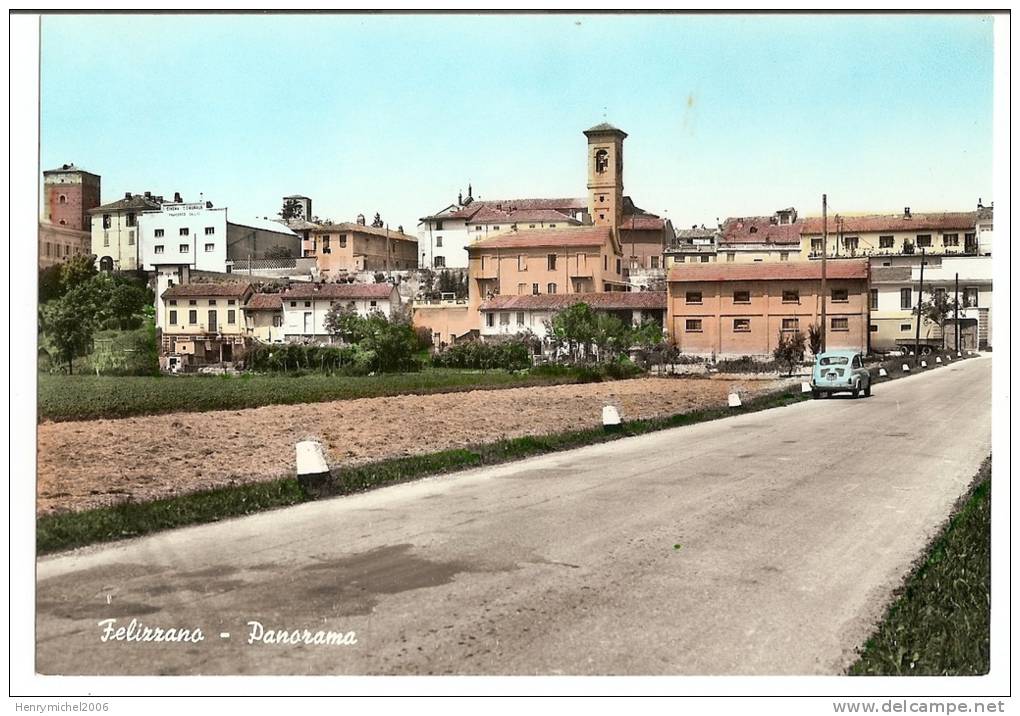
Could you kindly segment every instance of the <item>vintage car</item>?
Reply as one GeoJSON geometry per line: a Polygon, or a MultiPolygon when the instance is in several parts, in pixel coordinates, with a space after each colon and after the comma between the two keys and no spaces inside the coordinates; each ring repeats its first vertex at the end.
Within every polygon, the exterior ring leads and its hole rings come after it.
{"type": "Polygon", "coordinates": [[[813,368],[810,386],[813,398],[823,397],[836,392],[850,392],[855,398],[861,395],[871,396],[871,374],[864,366],[862,353],[854,350],[834,350],[822,353],[816,356],[815,364],[813,368]]]}

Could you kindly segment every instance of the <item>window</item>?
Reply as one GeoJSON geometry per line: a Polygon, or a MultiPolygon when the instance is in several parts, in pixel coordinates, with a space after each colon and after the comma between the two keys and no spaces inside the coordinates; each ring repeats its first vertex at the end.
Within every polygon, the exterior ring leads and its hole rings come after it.
{"type": "Polygon", "coordinates": [[[50,242],[46,242],[45,247],[45,252],[46,256],[50,256],[51,254],[51,246],[52,246],[50,242]]]}
{"type": "Polygon", "coordinates": [[[296,301],[290,301],[290,307],[295,308],[297,305],[296,301]]]}
{"type": "Polygon", "coordinates": [[[781,330],[784,331],[797,331],[799,328],[799,319],[795,317],[793,318],[783,318],[781,330]]]}
{"type": "Polygon", "coordinates": [[[435,256],[434,259],[434,267],[439,268],[445,268],[445,257],[441,256],[435,256]]]}
{"type": "Polygon", "coordinates": [[[930,248],[932,244],[932,239],[931,235],[917,235],[916,240],[916,245],[919,247],[930,248]]]}
{"type": "Polygon", "coordinates": [[[831,317],[831,330],[836,331],[848,331],[849,327],[848,318],[846,317],[831,317]]]}
{"type": "Polygon", "coordinates": [[[102,226],[105,230],[111,228],[112,224],[112,219],[110,214],[104,214],[102,220],[102,226]]]}
{"type": "Polygon", "coordinates": [[[608,168],[608,151],[605,149],[598,149],[594,156],[595,170],[597,174],[604,174],[608,168]]]}
{"type": "Polygon", "coordinates": [[[735,254],[734,252],[730,252],[728,253],[727,254],[727,259],[726,257],[727,262],[734,262],[735,260],[735,254]]]}
{"type": "Polygon", "coordinates": [[[103,242],[103,246],[108,248],[110,244],[109,233],[108,231],[104,231],[103,242]]]}
{"type": "Polygon", "coordinates": [[[131,246],[135,245],[135,234],[134,230],[130,230],[129,232],[128,230],[128,245],[131,246]]]}
{"type": "Polygon", "coordinates": [[[231,309],[227,311],[227,324],[236,324],[236,309],[231,309]]]}
{"type": "Polygon", "coordinates": [[[136,226],[136,215],[137,214],[133,213],[126,214],[126,219],[125,223],[127,227],[132,227],[136,226]]]}
{"type": "Polygon", "coordinates": [[[510,314],[507,312],[500,312],[500,326],[509,326],[510,322],[510,314]]]}
{"type": "Polygon", "coordinates": [[[540,288],[538,283],[533,283],[532,286],[532,294],[535,295],[539,295],[540,291],[540,288]]]}
{"type": "Polygon", "coordinates": [[[676,262],[681,263],[685,263],[686,256],[680,255],[676,257],[676,262]]]}
{"type": "Polygon", "coordinates": [[[188,311],[189,317],[189,325],[197,325],[197,310],[192,309],[188,311]]]}
{"type": "Polygon", "coordinates": [[[894,247],[894,236],[890,235],[883,235],[879,237],[879,248],[884,249],[890,249],[894,247]]]}
{"type": "Polygon", "coordinates": [[[787,252],[781,252],[780,255],[780,261],[788,261],[789,259],[789,253],[787,252]]]}
{"type": "Polygon", "coordinates": [[[164,252],[164,246],[162,245],[155,245],[154,248],[154,254],[163,254],[164,252]]]}
{"type": "Polygon", "coordinates": [[[536,225],[534,224],[529,224],[529,229],[535,229],[536,227],[536,225]]]}
{"type": "Polygon", "coordinates": [[[437,236],[436,239],[436,247],[442,247],[443,245],[441,236],[437,236]]]}
{"type": "Polygon", "coordinates": [[[709,262],[710,260],[710,256],[706,254],[700,256],[700,262],[705,263],[709,262]]]}
{"type": "Polygon", "coordinates": [[[934,292],[936,300],[941,302],[946,300],[947,289],[942,287],[934,289],[936,290],[934,292]]]}
{"type": "Polygon", "coordinates": [[[953,234],[943,234],[943,246],[959,246],[959,235],[955,233],[953,234]]]}
{"type": "Polygon", "coordinates": [[[782,303],[799,303],[799,290],[782,290],[782,303]]]}
{"type": "Polygon", "coordinates": [[[169,301],[169,305],[174,306],[178,305],[176,299],[170,299],[169,301]]]}
{"type": "Polygon", "coordinates": [[[169,310],[169,324],[174,326],[177,322],[177,310],[169,310]]]}
{"type": "Polygon", "coordinates": [[[522,254],[517,256],[517,267],[519,271],[523,271],[527,269],[527,264],[526,257],[522,254]]]}
{"type": "Polygon", "coordinates": [[[215,299],[209,299],[208,301],[208,305],[212,306],[216,306],[217,304],[217,300],[215,299]]]}
{"type": "Polygon", "coordinates": [[[835,288],[831,290],[831,300],[834,302],[848,302],[848,289],[835,289],[835,288]]]}
{"type": "Polygon", "coordinates": [[[733,291],[733,302],[738,303],[745,304],[750,303],[750,291],[746,290],[739,291],[733,291]]]}
{"type": "Polygon", "coordinates": [[[331,253],[330,242],[330,236],[326,235],[322,237],[322,253],[327,254],[331,253]]]}
{"type": "Polygon", "coordinates": [[[500,226],[497,225],[493,227],[493,230],[496,231],[500,230],[500,226]]]}
{"type": "Polygon", "coordinates": [[[702,319],[687,319],[685,322],[685,332],[702,332],[702,319]]]}
{"type": "Polygon", "coordinates": [[[823,238],[811,238],[811,255],[820,255],[823,251],[823,238]]]}
{"type": "Polygon", "coordinates": [[[435,223],[435,230],[443,230],[443,221],[439,220],[438,219],[435,223]]]}
{"type": "Polygon", "coordinates": [[[377,305],[377,301],[373,300],[371,301],[370,302],[370,307],[376,307],[377,305]]]}
{"type": "Polygon", "coordinates": [[[159,238],[164,236],[164,229],[155,229],[154,232],[154,237],[159,238]]]}
{"type": "Polygon", "coordinates": [[[494,315],[491,311],[486,314],[486,327],[494,327],[494,315]]]}
{"type": "Polygon", "coordinates": [[[977,287],[964,287],[963,304],[963,308],[974,308],[978,307],[979,294],[977,287]]]}
{"type": "Polygon", "coordinates": [[[690,304],[702,304],[702,292],[698,291],[688,291],[685,295],[685,303],[690,304]]]}
{"type": "Polygon", "coordinates": [[[554,223],[549,225],[550,228],[556,228],[556,224],[554,223]]]}
{"type": "Polygon", "coordinates": [[[659,269],[659,256],[651,256],[650,259],[650,269],[659,269]]]}
{"type": "Polygon", "coordinates": [[[604,262],[603,270],[608,272],[608,256],[603,256],[604,262]]]}
{"type": "Polygon", "coordinates": [[[475,230],[477,231],[481,231],[483,227],[480,225],[476,225],[475,230]]]}
{"type": "Polygon", "coordinates": [[[527,291],[527,283],[518,283],[517,288],[517,295],[525,295],[527,291]]]}
{"type": "Polygon", "coordinates": [[[182,236],[188,236],[189,234],[189,228],[185,227],[181,227],[179,230],[179,235],[182,236]]]}
{"type": "Polygon", "coordinates": [[[190,307],[191,306],[196,306],[197,304],[197,300],[193,299],[192,299],[188,301],[190,307]]]}
{"type": "Polygon", "coordinates": [[[347,234],[343,234],[338,237],[339,241],[339,244],[341,248],[346,248],[347,244],[347,234]]]}
{"type": "Polygon", "coordinates": [[[901,332],[907,332],[911,330],[912,326],[912,324],[908,323],[904,324],[900,324],[900,328],[901,332]]]}
{"type": "Polygon", "coordinates": [[[859,246],[859,237],[844,237],[843,242],[845,250],[852,252],[856,251],[859,246]]]}
{"type": "Polygon", "coordinates": [[[66,195],[62,194],[58,196],[58,203],[61,204],[65,204],[66,202],[66,195]]]}
{"type": "Polygon", "coordinates": [[[525,326],[525,312],[516,312],[516,324],[519,326],[525,326]]]}
{"type": "Polygon", "coordinates": [[[621,273],[621,259],[617,258],[616,261],[616,273],[619,274],[621,273]]]}
{"type": "Polygon", "coordinates": [[[878,289],[870,289],[870,310],[878,310],[878,289]]]}
{"type": "Polygon", "coordinates": [[[870,324],[869,328],[870,332],[876,332],[880,329],[879,328],[877,324],[870,324]]]}
{"type": "Polygon", "coordinates": [[[311,307],[311,301],[305,301],[304,303],[304,307],[311,307]]]}
{"type": "Polygon", "coordinates": [[[733,320],[733,332],[750,332],[751,329],[750,324],[750,318],[738,318],[733,320]]]}
{"type": "Polygon", "coordinates": [[[909,288],[901,288],[900,293],[900,298],[901,310],[909,310],[912,306],[912,289],[908,287],[909,288]]]}
{"type": "Polygon", "coordinates": [[[282,316],[274,315],[273,318],[273,327],[282,327],[282,316]]]}
{"type": "Polygon", "coordinates": [[[549,283],[547,287],[547,293],[551,294],[555,294],[557,291],[557,284],[555,283],[549,283]]]}
{"type": "Polygon", "coordinates": [[[554,254],[548,254],[547,257],[547,270],[551,271],[556,270],[556,262],[557,256],[554,254]]]}
{"type": "Polygon", "coordinates": [[[183,254],[185,253],[189,253],[190,249],[190,245],[188,244],[180,244],[179,247],[179,252],[183,254]]]}
{"type": "Polygon", "coordinates": [[[215,231],[215,227],[205,227],[204,231],[205,235],[214,235],[215,231]]]}

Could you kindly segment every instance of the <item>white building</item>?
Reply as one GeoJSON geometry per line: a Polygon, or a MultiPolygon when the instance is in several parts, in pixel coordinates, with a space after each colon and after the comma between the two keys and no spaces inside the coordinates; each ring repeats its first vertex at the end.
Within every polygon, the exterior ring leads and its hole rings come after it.
{"type": "Polygon", "coordinates": [[[326,316],[334,305],[338,304],[354,309],[359,315],[366,316],[378,311],[389,317],[401,304],[399,292],[394,284],[386,283],[360,284],[318,283],[295,284],[280,293],[282,316],[281,327],[283,340],[294,341],[307,340],[322,341],[331,339],[325,324],[326,316]]]}
{"type": "Polygon", "coordinates": [[[227,207],[214,208],[211,202],[174,202],[161,204],[159,209],[138,214],[138,224],[141,266],[148,271],[157,271],[160,266],[187,266],[193,270],[229,273],[235,264],[245,265],[249,259],[261,261],[270,250],[285,249],[294,259],[301,256],[301,240],[298,235],[281,223],[260,218],[229,220],[227,207]]]}

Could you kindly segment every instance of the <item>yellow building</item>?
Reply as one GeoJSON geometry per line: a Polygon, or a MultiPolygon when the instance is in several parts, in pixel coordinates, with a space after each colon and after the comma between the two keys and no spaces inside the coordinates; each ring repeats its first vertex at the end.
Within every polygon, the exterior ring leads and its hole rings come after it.
{"type": "MultiPolygon", "coordinates": [[[[978,243],[976,238],[977,212],[912,213],[908,206],[901,215],[830,216],[827,220],[828,234],[827,255],[831,257],[869,257],[915,255],[924,250],[926,254],[952,255],[977,255],[978,243]]],[[[804,259],[817,258],[822,255],[823,225],[821,217],[811,217],[804,220],[801,232],[801,254],[804,259]]]]}
{"type": "Polygon", "coordinates": [[[209,364],[229,363],[242,358],[246,344],[247,330],[242,310],[253,289],[248,283],[191,283],[171,286],[159,296],[163,304],[162,322],[159,326],[162,337],[161,354],[168,358],[166,366],[173,371],[209,364]]]}

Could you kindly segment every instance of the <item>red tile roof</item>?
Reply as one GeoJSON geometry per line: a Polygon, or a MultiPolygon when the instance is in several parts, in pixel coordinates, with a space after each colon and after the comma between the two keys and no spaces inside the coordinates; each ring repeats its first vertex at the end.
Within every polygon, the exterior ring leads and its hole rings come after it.
{"type": "Polygon", "coordinates": [[[484,209],[491,209],[504,212],[544,210],[583,210],[587,208],[587,200],[583,198],[557,198],[553,199],[516,199],[494,200],[477,200],[447,215],[434,218],[447,219],[464,219],[471,220],[480,211],[484,209]]]}
{"type": "Polygon", "coordinates": [[[282,299],[280,293],[255,293],[249,299],[243,308],[247,311],[254,311],[258,310],[277,311],[282,309],[282,299]]]}
{"type": "Polygon", "coordinates": [[[566,224],[579,225],[580,221],[558,210],[552,209],[519,209],[511,211],[499,210],[493,207],[484,207],[470,218],[470,222],[481,224],[499,224],[551,222],[562,222],[566,224]]]}
{"type": "Polygon", "coordinates": [[[161,298],[196,297],[242,297],[251,287],[249,283],[211,283],[201,283],[179,284],[168,287],[162,294],[161,298]]]}
{"type": "Polygon", "coordinates": [[[341,283],[295,283],[281,293],[281,300],[298,299],[388,299],[395,288],[391,283],[355,283],[351,284],[341,283]]]}
{"type": "Polygon", "coordinates": [[[660,217],[650,214],[631,214],[622,216],[622,222],[620,228],[623,230],[652,230],[661,231],[664,226],[664,220],[660,217]]]}
{"type": "MultiPolygon", "coordinates": [[[[978,212],[944,212],[940,213],[913,213],[910,219],[900,215],[880,215],[840,216],[842,233],[889,232],[935,231],[954,230],[974,230],[978,212]]],[[[803,234],[823,234],[822,217],[810,217],[803,219],[803,234]]],[[[836,232],[838,227],[833,216],[828,216],[828,230],[830,235],[836,232]]]]}
{"type": "Polygon", "coordinates": [[[467,247],[469,253],[478,249],[499,248],[525,248],[534,247],[601,246],[610,240],[609,228],[604,226],[586,226],[576,228],[523,230],[514,232],[509,230],[504,235],[494,236],[474,242],[467,247]]]}
{"type": "MultiPolygon", "coordinates": [[[[717,263],[679,264],[674,266],[669,273],[668,280],[672,282],[706,282],[772,280],[812,280],[821,278],[821,261],[797,261],[795,262],[717,263]]],[[[867,279],[869,274],[869,263],[867,259],[840,259],[827,261],[826,274],[828,279],[867,279]]]]}
{"type": "Polygon", "coordinates": [[[344,233],[349,232],[363,233],[383,237],[387,237],[394,240],[402,240],[411,241],[417,243],[417,238],[397,231],[395,229],[379,228],[352,222],[341,222],[337,223],[325,223],[308,227],[312,234],[344,233]]]}
{"type": "Polygon", "coordinates": [[[800,244],[800,237],[801,221],[790,224],[772,224],[774,217],[768,216],[749,217],[728,218],[723,224],[719,241],[719,245],[748,244],[800,244]]]}
{"type": "Polygon", "coordinates": [[[496,295],[481,304],[479,311],[506,310],[558,310],[579,303],[585,303],[595,309],[610,310],[641,309],[652,310],[666,308],[666,293],[662,291],[624,292],[612,292],[524,295],[496,295]]]}

